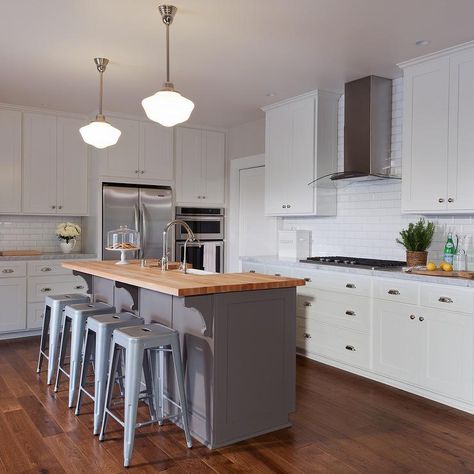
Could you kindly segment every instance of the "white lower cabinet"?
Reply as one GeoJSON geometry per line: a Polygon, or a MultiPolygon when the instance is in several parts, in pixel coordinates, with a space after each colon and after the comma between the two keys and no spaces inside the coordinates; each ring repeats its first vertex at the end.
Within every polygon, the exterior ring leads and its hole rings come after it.
{"type": "Polygon", "coordinates": [[[44,315],[44,302],[39,303],[28,303],[27,308],[27,329],[38,329],[42,327],[44,315]]]}
{"type": "Polygon", "coordinates": [[[365,275],[355,273],[307,269],[281,265],[255,264],[244,259],[242,263],[243,270],[274,274],[277,267],[282,274],[287,273],[306,280],[306,285],[297,287],[296,314],[296,346],[298,351],[309,357],[464,410],[474,413],[474,288],[394,278],[365,275]]]}
{"type": "Polygon", "coordinates": [[[1,304],[0,315],[0,332],[9,331],[22,330],[26,328],[26,278],[0,278],[0,300],[1,304]]]}

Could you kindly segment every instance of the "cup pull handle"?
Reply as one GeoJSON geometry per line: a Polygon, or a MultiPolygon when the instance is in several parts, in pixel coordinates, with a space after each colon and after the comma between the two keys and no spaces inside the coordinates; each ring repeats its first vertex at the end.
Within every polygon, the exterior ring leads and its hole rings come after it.
{"type": "Polygon", "coordinates": [[[305,308],[306,307],[311,307],[312,305],[310,302],[306,301],[304,303],[305,308]]]}
{"type": "Polygon", "coordinates": [[[356,285],[352,283],[347,283],[346,286],[346,288],[353,289],[357,288],[356,287],[356,285]]]}
{"type": "Polygon", "coordinates": [[[345,313],[346,315],[351,316],[355,316],[356,314],[355,312],[351,310],[347,310],[345,313]]]}
{"type": "Polygon", "coordinates": [[[307,277],[305,277],[304,280],[306,282],[312,282],[311,278],[307,277]]]}
{"type": "Polygon", "coordinates": [[[7,274],[15,273],[14,272],[14,270],[9,268],[8,269],[4,269],[3,268],[2,273],[7,274]]]}
{"type": "Polygon", "coordinates": [[[41,270],[43,272],[50,272],[52,270],[51,267],[42,267],[41,270]]]}
{"type": "Polygon", "coordinates": [[[40,290],[40,291],[44,293],[45,292],[50,292],[51,290],[51,288],[47,287],[43,288],[40,290]]]}
{"type": "Polygon", "coordinates": [[[351,345],[347,345],[346,344],[345,349],[351,351],[356,351],[355,347],[351,345]]]}
{"type": "Polygon", "coordinates": [[[389,289],[388,292],[388,294],[393,295],[400,295],[400,294],[399,290],[395,289],[389,289]]]}
{"type": "Polygon", "coordinates": [[[310,339],[311,337],[312,336],[308,333],[304,333],[304,338],[306,339],[310,339]]]}
{"type": "Polygon", "coordinates": [[[442,296],[438,299],[439,302],[446,303],[453,303],[453,301],[450,297],[446,297],[442,296]]]}

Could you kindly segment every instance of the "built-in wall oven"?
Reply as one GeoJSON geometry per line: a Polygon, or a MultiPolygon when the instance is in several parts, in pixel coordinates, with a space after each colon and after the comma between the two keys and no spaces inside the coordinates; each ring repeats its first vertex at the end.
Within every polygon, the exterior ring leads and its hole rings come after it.
{"type": "MultiPolygon", "coordinates": [[[[224,269],[224,208],[219,208],[176,207],[176,218],[184,221],[187,223],[201,243],[200,247],[192,243],[187,245],[187,262],[191,263],[193,268],[207,271],[223,273],[224,269]]],[[[182,260],[184,256],[184,244],[187,237],[186,230],[177,225],[176,232],[176,256],[182,260]]]]}

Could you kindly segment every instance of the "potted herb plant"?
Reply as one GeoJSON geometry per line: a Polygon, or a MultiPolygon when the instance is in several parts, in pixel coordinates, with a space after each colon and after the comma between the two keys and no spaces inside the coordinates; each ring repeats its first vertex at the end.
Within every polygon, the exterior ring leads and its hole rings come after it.
{"type": "Polygon", "coordinates": [[[410,267],[426,265],[428,252],[426,251],[431,245],[435,228],[434,223],[421,218],[417,223],[410,223],[407,229],[403,229],[400,233],[400,238],[396,238],[396,242],[404,246],[406,250],[406,255],[407,265],[410,267]]]}
{"type": "Polygon", "coordinates": [[[76,244],[76,239],[81,233],[81,229],[79,225],[68,222],[58,224],[56,231],[56,235],[60,241],[60,246],[63,253],[70,253],[74,248],[76,244]]]}

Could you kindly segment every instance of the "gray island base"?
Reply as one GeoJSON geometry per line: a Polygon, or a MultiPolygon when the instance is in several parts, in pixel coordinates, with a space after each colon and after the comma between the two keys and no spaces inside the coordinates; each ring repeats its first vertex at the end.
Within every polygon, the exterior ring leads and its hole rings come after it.
{"type": "MultiPolygon", "coordinates": [[[[289,415],[295,408],[295,329],[296,287],[247,291],[240,291],[190,296],[175,296],[76,271],[87,280],[96,300],[114,304],[118,310],[133,310],[147,322],[160,322],[179,331],[183,353],[191,432],[196,439],[211,449],[228,445],[266,433],[290,426],[289,415]]],[[[171,360],[167,360],[169,376],[166,381],[166,390],[171,399],[176,400],[171,360]]],[[[173,413],[173,406],[169,403],[168,412],[173,413]]]]}

